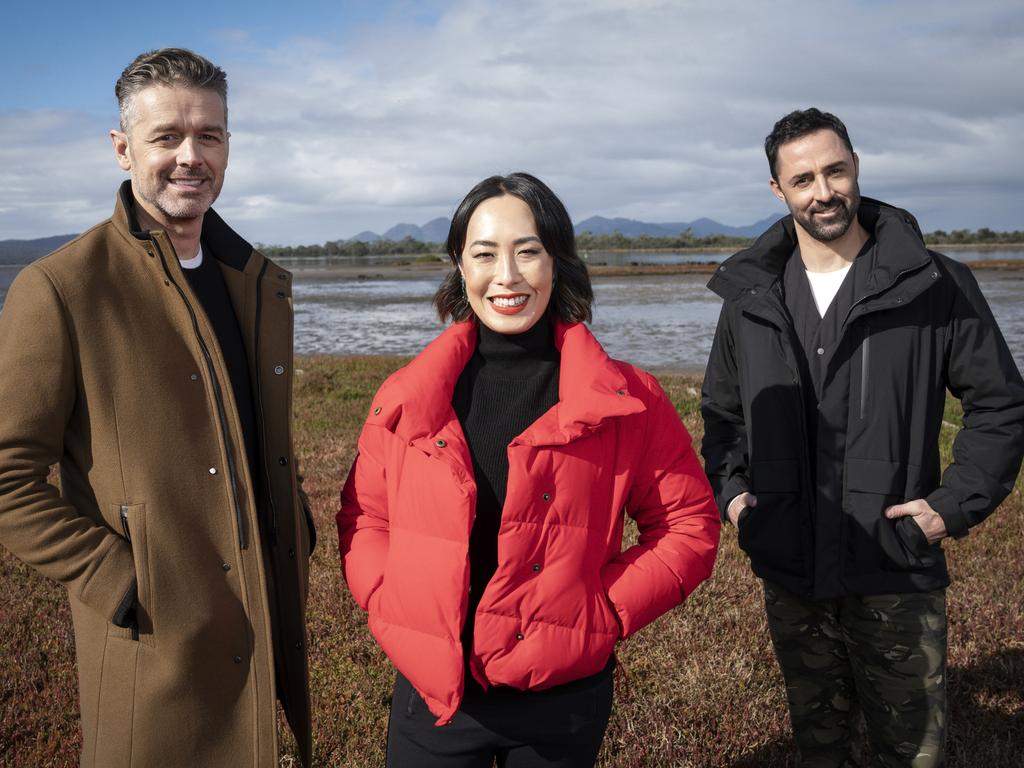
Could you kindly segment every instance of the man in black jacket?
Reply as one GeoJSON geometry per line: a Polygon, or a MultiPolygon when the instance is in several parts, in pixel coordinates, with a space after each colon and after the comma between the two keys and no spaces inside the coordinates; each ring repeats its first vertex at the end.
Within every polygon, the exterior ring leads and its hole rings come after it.
{"type": "Polygon", "coordinates": [[[734,525],[755,574],[763,579],[769,629],[786,682],[792,723],[804,766],[856,766],[860,713],[874,753],[883,766],[936,766],[944,764],[946,632],[945,591],[949,578],[941,542],[947,536],[961,537],[988,516],[1013,488],[1024,451],[1024,382],[970,270],[925,247],[915,219],[905,211],[859,196],[858,163],[845,127],[837,117],[812,108],[782,117],[765,141],[773,192],[792,211],[745,250],[726,260],[708,284],[724,301],[702,391],[705,466],[724,518],[734,525]],[[938,444],[947,389],[963,402],[964,422],[954,441],[952,464],[941,474],[938,444]]]}

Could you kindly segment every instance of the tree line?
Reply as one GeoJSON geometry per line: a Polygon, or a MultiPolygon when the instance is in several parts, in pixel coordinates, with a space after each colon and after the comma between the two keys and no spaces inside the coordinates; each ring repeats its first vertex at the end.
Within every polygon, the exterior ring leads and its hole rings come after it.
{"type": "MultiPolygon", "coordinates": [[[[445,243],[426,242],[406,237],[400,240],[379,240],[370,242],[342,240],[329,241],[322,244],[287,246],[257,244],[258,249],[271,258],[361,258],[397,256],[445,255],[445,243]]],[[[576,235],[577,250],[582,254],[593,251],[701,249],[738,249],[750,245],[755,238],[717,234],[698,236],[688,229],[674,236],[655,236],[643,235],[631,237],[619,233],[596,235],[586,230],[576,235]]],[[[1024,231],[997,232],[985,227],[975,230],[959,229],[950,231],[938,230],[924,234],[924,240],[929,246],[954,245],[977,245],[1024,244],[1024,231]]]]}

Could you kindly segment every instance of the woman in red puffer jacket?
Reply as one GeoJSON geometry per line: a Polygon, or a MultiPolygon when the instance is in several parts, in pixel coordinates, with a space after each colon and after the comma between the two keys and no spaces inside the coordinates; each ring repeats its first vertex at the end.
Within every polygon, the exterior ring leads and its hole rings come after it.
{"type": "Polygon", "coordinates": [[[591,319],[592,290],[586,268],[576,255],[571,220],[558,198],[538,179],[521,173],[485,179],[461,202],[451,225],[447,249],[455,267],[434,298],[441,318],[455,321],[413,361],[387,379],[373,400],[337,515],[344,573],[355,600],[369,612],[369,628],[398,670],[388,733],[388,766],[491,766],[593,766],[610,715],[614,645],[678,604],[710,575],[717,548],[720,516],[677,411],[651,375],[608,357],[583,322],[591,319]],[[622,552],[624,511],[637,521],[640,542],[622,552]]]}

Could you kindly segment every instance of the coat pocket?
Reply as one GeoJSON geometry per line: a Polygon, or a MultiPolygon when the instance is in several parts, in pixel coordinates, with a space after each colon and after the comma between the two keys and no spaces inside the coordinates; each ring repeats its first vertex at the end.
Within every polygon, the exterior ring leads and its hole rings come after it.
{"type": "Polygon", "coordinates": [[[146,504],[121,504],[115,505],[121,533],[128,541],[132,551],[137,587],[136,619],[138,623],[136,640],[149,645],[154,645],[154,620],[155,610],[148,544],[146,509],[146,504]]]}
{"type": "Polygon", "coordinates": [[[862,459],[848,459],[846,467],[846,492],[845,499],[847,568],[853,573],[888,571],[902,572],[933,567],[937,561],[936,545],[930,545],[917,523],[908,517],[891,520],[885,517],[885,508],[908,501],[906,488],[918,488],[918,467],[900,462],[862,459]]]}
{"type": "Polygon", "coordinates": [[[757,506],[746,510],[738,526],[738,545],[749,555],[756,572],[765,569],[800,576],[806,575],[808,559],[805,544],[808,534],[806,505],[801,491],[799,462],[795,460],[753,462],[751,468],[751,492],[757,497],[757,506]]]}

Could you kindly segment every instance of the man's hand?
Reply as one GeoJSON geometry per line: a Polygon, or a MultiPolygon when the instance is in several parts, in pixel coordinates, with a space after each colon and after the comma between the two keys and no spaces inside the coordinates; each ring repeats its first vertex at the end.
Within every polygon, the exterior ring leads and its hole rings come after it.
{"type": "Polygon", "coordinates": [[[941,516],[931,508],[929,504],[923,499],[916,499],[904,503],[888,507],[885,511],[886,518],[892,520],[905,516],[911,516],[924,533],[929,544],[933,544],[947,536],[945,524],[941,516]]]}
{"type": "Polygon", "coordinates": [[[757,497],[747,491],[734,497],[727,507],[727,515],[729,520],[733,526],[738,528],[738,521],[741,511],[746,507],[757,507],[757,497]]]}

